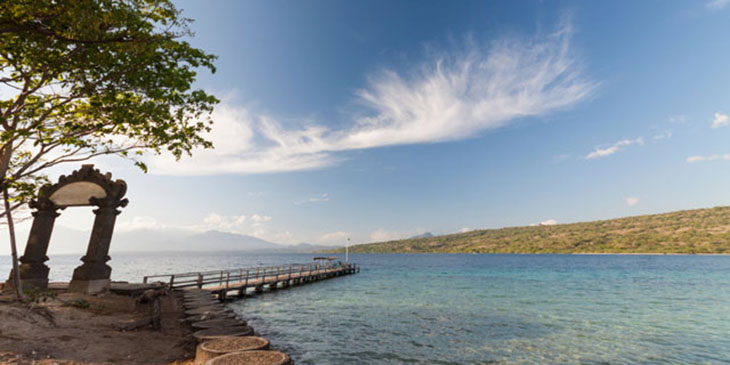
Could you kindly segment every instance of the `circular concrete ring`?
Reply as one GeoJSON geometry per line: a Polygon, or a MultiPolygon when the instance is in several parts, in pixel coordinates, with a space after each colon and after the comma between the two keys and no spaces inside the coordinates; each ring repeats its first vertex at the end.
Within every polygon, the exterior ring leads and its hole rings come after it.
{"type": "Polygon", "coordinates": [[[226,336],[220,338],[203,342],[197,346],[196,351],[195,362],[199,364],[203,364],[210,359],[233,352],[267,350],[269,347],[269,341],[265,338],[254,336],[244,336],[240,337],[226,336]]]}
{"type": "Polygon", "coordinates": [[[251,351],[235,352],[213,358],[205,363],[207,365],[235,365],[239,364],[262,365],[287,365],[291,364],[291,358],[286,354],[279,351],[264,350],[262,351],[251,351]]]}

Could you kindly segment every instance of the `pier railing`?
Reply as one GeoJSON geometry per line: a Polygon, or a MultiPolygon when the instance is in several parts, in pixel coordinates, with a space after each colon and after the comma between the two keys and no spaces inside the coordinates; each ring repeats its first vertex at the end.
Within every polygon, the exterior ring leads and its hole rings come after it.
{"type": "Polygon", "coordinates": [[[359,271],[358,265],[348,262],[338,264],[324,262],[326,263],[296,264],[224,270],[193,272],[144,276],[143,282],[147,283],[151,280],[164,283],[171,289],[180,289],[192,287],[202,288],[207,285],[214,285],[227,287],[232,286],[263,284],[272,279],[288,280],[301,277],[322,274],[339,269],[353,271],[359,271]]]}

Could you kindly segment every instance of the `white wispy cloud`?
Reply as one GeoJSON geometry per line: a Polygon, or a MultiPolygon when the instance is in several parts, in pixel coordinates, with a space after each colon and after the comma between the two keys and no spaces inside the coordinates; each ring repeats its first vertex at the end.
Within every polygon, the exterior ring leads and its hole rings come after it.
{"type": "Polygon", "coordinates": [[[330,199],[327,193],[324,193],[317,197],[312,197],[294,202],[295,205],[301,205],[309,203],[313,203],[326,202],[330,199]]]}
{"type": "Polygon", "coordinates": [[[203,227],[207,229],[214,230],[218,230],[230,232],[231,231],[238,231],[243,225],[247,220],[247,216],[241,215],[227,216],[215,213],[209,213],[203,220],[204,224],[203,227]]]}
{"type": "Polygon", "coordinates": [[[692,163],[704,161],[713,161],[722,159],[723,160],[730,160],[730,154],[724,154],[722,155],[716,154],[712,155],[706,156],[697,155],[691,156],[686,159],[687,163],[692,163]]]}
{"type": "Polygon", "coordinates": [[[666,130],[662,132],[654,135],[652,138],[652,139],[656,141],[669,139],[672,137],[672,133],[671,130],[666,130]]]}
{"type": "Polygon", "coordinates": [[[552,159],[553,162],[560,162],[568,159],[572,157],[571,156],[570,154],[556,154],[558,155],[554,155],[552,159]]]}
{"type": "Polygon", "coordinates": [[[370,87],[357,93],[376,114],[359,120],[360,129],[345,138],[347,145],[366,147],[375,145],[435,142],[468,138],[484,130],[499,128],[520,117],[540,115],[572,105],[586,98],[595,85],[582,77],[580,64],[570,55],[570,28],[566,24],[557,32],[540,40],[520,41],[514,40],[498,42],[486,49],[473,46],[462,52],[443,55],[420,67],[420,72],[409,77],[393,71],[384,71],[370,80],[370,87]]]}
{"type": "Polygon", "coordinates": [[[350,233],[342,231],[338,231],[332,232],[325,233],[318,237],[317,242],[323,244],[334,244],[345,245],[347,239],[350,235],[350,233]]]}
{"type": "MultiPolygon", "coordinates": [[[[200,230],[196,227],[173,225],[166,224],[159,222],[156,218],[148,216],[135,216],[130,219],[120,219],[115,225],[115,231],[120,232],[126,232],[140,230],[169,230],[167,229],[183,230],[193,232],[200,230]]],[[[76,230],[78,227],[72,224],[67,227],[76,230]]]]}
{"type": "Polygon", "coordinates": [[[189,228],[199,232],[211,230],[248,235],[274,242],[291,243],[287,238],[291,238],[289,232],[280,232],[270,227],[269,223],[274,219],[270,216],[256,213],[248,215],[226,215],[213,212],[204,217],[202,224],[197,224],[189,226],[189,228]]]}
{"type": "Polygon", "coordinates": [[[636,206],[639,202],[639,199],[635,197],[629,197],[625,199],[625,201],[626,205],[630,207],[636,206]]]}
{"type": "Polygon", "coordinates": [[[720,10],[724,8],[730,4],[730,0],[713,0],[709,2],[706,5],[707,8],[713,10],[720,10]]]}
{"type": "Polygon", "coordinates": [[[253,235],[261,238],[262,229],[266,224],[272,220],[271,216],[261,214],[241,215],[225,215],[214,212],[210,212],[201,219],[200,223],[184,225],[174,225],[161,222],[154,217],[140,216],[136,216],[129,219],[120,220],[116,225],[115,230],[126,232],[140,230],[179,230],[191,232],[202,232],[210,230],[253,235]]]}
{"type": "Polygon", "coordinates": [[[707,159],[703,156],[691,156],[686,159],[686,160],[688,163],[692,163],[706,160],[707,159]]]}
{"type": "Polygon", "coordinates": [[[328,166],[336,162],[336,158],[316,147],[321,144],[317,136],[324,127],[309,127],[293,131],[285,131],[272,119],[264,115],[254,115],[248,108],[236,105],[229,100],[224,102],[215,109],[212,116],[214,123],[213,130],[204,136],[215,144],[215,149],[195,149],[192,157],[185,157],[179,161],[166,154],[147,157],[151,173],[174,175],[198,175],[252,173],[266,173],[314,169],[328,166]]]}
{"type": "Polygon", "coordinates": [[[271,221],[272,219],[272,217],[264,215],[254,214],[250,217],[250,218],[253,223],[256,224],[260,224],[271,221]]]}
{"type": "Polygon", "coordinates": [[[668,122],[672,124],[686,124],[687,122],[687,117],[684,115],[673,115],[668,118],[668,122]]]}
{"type": "Polygon", "coordinates": [[[612,155],[624,148],[634,144],[643,145],[645,140],[641,137],[634,139],[624,139],[617,142],[607,147],[603,147],[597,146],[594,151],[591,152],[582,157],[585,159],[593,159],[612,155]]]}
{"type": "Polygon", "coordinates": [[[387,69],[370,76],[367,87],[355,92],[355,101],[365,108],[360,115],[351,118],[344,128],[335,129],[325,124],[305,120],[296,125],[282,123],[274,117],[228,101],[219,106],[213,114],[213,132],[207,136],[217,147],[213,150],[196,150],[191,157],[175,163],[170,156],[150,156],[148,164],[152,173],[186,175],[264,173],[315,169],[330,166],[342,160],[340,151],[374,148],[385,146],[450,141],[474,137],[485,131],[503,127],[523,117],[540,116],[575,105],[588,97],[597,84],[584,77],[581,65],[571,50],[571,26],[565,22],[553,33],[525,39],[512,39],[493,42],[486,46],[469,43],[460,50],[450,50],[406,69],[419,72],[407,73],[387,69]]]}
{"type": "Polygon", "coordinates": [[[717,112],[715,113],[714,114],[714,118],[712,124],[712,128],[717,128],[721,127],[726,126],[730,123],[730,118],[727,114],[719,113],[721,112],[717,112]]]}

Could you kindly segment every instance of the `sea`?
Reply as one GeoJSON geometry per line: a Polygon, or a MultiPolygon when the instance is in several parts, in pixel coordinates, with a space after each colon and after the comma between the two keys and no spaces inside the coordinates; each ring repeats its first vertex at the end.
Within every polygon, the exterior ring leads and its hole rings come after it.
{"type": "MultiPolygon", "coordinates": [[[[297,364],[490,364],[494,363],[613,364],[651,363],[698,364],[730,362],[730,256],[672,255],[532,255],[490,254],[353,254],[348,258],[361,266],[361,273],[249,297],[227,303],[276,348],[289,353],[297,364]]],[[[224,253],[112,253],[112,279],[140,282],[144,275],[311,262],[313,254],[258,254],[224,253]]],[[[49,262],[52,281],[68,281],[74,268],[80,264],[79,255],[54,255],[49,262]]],[[[11,263],[4,257],[0,269],[7,276],[11,263]]]]}

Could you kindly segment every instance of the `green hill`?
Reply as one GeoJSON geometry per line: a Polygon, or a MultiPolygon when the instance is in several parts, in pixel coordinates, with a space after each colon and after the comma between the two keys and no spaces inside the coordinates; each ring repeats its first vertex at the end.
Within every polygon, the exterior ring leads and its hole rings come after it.
{"type": "MultiPolygon", "coordinates": [[[[463,233],[358,245],[350,247],[350,252],[357,253],[730,253],[730,207],[716,207],[708,209],[700,209],[599,221],[543,226],[533,226],[480,230],[463,233]]],[[[343,252],[342,248],[332,252],[343,252]]]]}

